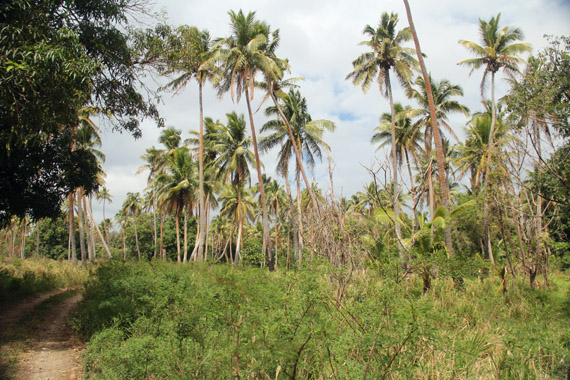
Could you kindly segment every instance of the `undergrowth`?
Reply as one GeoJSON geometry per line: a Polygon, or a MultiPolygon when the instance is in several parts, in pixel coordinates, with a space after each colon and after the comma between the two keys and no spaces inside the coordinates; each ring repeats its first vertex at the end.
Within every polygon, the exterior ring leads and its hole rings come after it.
{"type": "Polygon", "coordinates": [[[56,289],[81,286],[88,276],[88,272],[84,270],[78,265],[74,265],[69,262],[64,262],[45,259],[28,259],[24,260],[17,258],[4,258],[0,257],[0,305],[11,304],[28,296],[56,289]]]}
{"type": "Polygon", "coordinates": [[[84,358],[87,379],[229,379],[233,378],[284,379],[451,379],[530,379],[565,378],[570,358],[570,319],[568,290],[570,282],[564,275],[552,276],[550,288],[532,289],[521,283],[512,283],[506,294],[496,291],[501,287],[498,279],[467,279],[461,288],[454,287],[453,280],[444,278],[434,281],[432,290],[423,296],[421,279],[413,277],[398,284],[367,271],[352,273],[350,283],[340,291],[332,268],[322,265],[295,271],[269,273],[266,269],[195,265],[110,263],[99,268],[87,285],[84,298],[75,315],[75,325],[89,342],[84,358]]]}

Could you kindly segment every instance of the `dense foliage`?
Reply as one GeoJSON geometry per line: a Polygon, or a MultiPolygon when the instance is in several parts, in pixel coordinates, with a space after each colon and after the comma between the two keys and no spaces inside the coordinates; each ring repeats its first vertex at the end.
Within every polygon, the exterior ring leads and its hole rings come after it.
{"type": "Polygon", "coordinates": [[[27,214],[37,219],[58,214],[64,196],[77,187],[93,188],[96,184],[97,165],[94,156],[82,148],[73,152],[72,136],[78,123],[78,114],[81,108],[88,105],[112,115],[117,127],[139,135],[138,125],[141,118],[147,116],[158,118],[156,108],[147,102],[140,93],[135,63],[124,31],[128,21],[128,13],[137,11],[138,1],[102,1],[6,0],[0,4],[0,140],[0,225],[6,225],[13,215],[21,217],[27,214]]]}
{"type": "Polygon", "coordinates": [[[501,294],[497,278],[467,279],[461,287],[454,287],[450,279],[436,281],[433,291],[423,296],[420,282],[412,280],[398,284],[384,279],[371,272],[352,273],[352,281],[343,289],[335,279],[341,273],[327,265],[314,265],[299,271],[271,273],[258,269],[223,266],[176,266],[172,264],[114,264],[101,266],[86,287],[85,297],[76,314],[76,324],[84,335],[91,338],[85,357],[87,379],[111,379],[254,378],[363,378],[366,372],[370,378],[493,378],[510,379],[564,376],[570,347],[568,278],[556,277],[552,290],[534,290],[516,281],[508,294],[501,294]]]}

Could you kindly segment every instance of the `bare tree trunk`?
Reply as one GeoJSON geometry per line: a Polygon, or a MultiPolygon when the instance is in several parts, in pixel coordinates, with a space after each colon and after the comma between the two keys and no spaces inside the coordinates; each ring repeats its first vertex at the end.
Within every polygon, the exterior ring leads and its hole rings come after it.
{"type": "Polygon", "coordinates": [[[177,252],[177,262],[180,263],[181,261],[181,255],[180,240],[179,221],[179,212],[177,209],[175,217],[176,232],[177,252]]]}
{"type": "Polygon", "coordinates": [[[68,196],[68,212],[69,234],[69,242],[71,255],[71,259],[73,264],[77,264],[76,244],[75,237],[75,226],[74,207],[74,203],[75,195],[73,191],[71,191],[68,196]]]}
{"type": "Polygon", "coordinates": [[[202,86],[202,82],[198,81],[199,87],[199,105],[200,109],[199,138],[199,217],[198,230],[200,231],[197,244],[198,249],[197,252],[197,260],[201,262],[204,258],[204,242],[207,238],[206,225],[207,221],[206,216],[207,211],[206,210],[204,183],[204,158],[203,135],[204,124],[203,119],[203,107],[202,86]]]}
{"type": "Polygon", "coordinates": [[[78,215],[79,237],[80,242],[81,262],[83,267],[87,266],[86,265],[86,252],[84,230],[83,214],[82,207],[82,203],[83,193],[81,188],[77,188],[77,207],[78,215]]]}
{"type": "Polygon", "coordinates": [[[107,244],[104,236],[101,232],[99,228],[94,219],[94,218],[91,205],[90,204],[89,211],[89,216],[91,220],[93,226],[94,226],[98,236],[107,254],[109,259],[111,259],[112,255],[107,244]]]}
{"type": "Polygon", "coordinates": [[[37,260],[39,258],[40,242],[40,221],[37,221],[36,226],[36,252],[35,256],[37,260]]]}
{"type": "Polygon", "coordinates": [[[265,197],[264,186],[262,179],[261,164],[259,157],[256,134],[254,125],[253,116],[251,109],[248,87],[245,85],[245,90],[246,100],[250,122],[254,151],[256,162],[256,167],[258,176],[258,180],[262,213],[263,241],[263,249],[268,265],[270,271],[274,271],[274,265],[271,250],[271,242],[269,230],[269,221],[265,197]]]}
{"type": "Polygon", "coordinates": [[[399,195],[398,176],[397,151],[395,117],[395,113],[392,94],[389,71],[387,71],[385,78],[387,91],[389,99],[391,115],[391,144],[392,142],[391,152],[393,176],[393,196],[392,200],[393,204],[394,220],[394,229],[398,243],[399,251],[399,256],[402,261],[405,260],[405,254],[403,248],[400,243],[401,241],[401,227],[399,223],[399,216],[400,212],[399,205],[399,195]]]}
{"type": "Polygon", "coordinates": [[[298,261],[299,265],[302,264],[303,258],[304,243],[303,236],[304,227],[303,224],[303,215],[301,207],[301,195],[299,175],[298,171],[296,176],[297,190],[297,206],[298,228],[298,246],[299,252],[298,261]]]}
{"type": "Polygon", "coordinates": [[[87,198],[84,194],[83,199],[83,211],[85,227],[86,235],[87,239],[88,257],[88,261],[91,262],[95,259],[95,243],[93,231],[93,227],[88,216],[87,198]]]}
{"type": "Polygon", "coordinates": [[[21,220],[21,232],[22,230],[21,237],[21,246],[20,248],[21,252],[20,257],[21,255],[21,259],[25,259],[25,251],[26,231],[26,217],[23,217],[21,220]]]}
{"type": "Polygon", "coordinates": [[[309,182],[306,175],[302,161],[302,156],[300,151],[297,146],[297,142],[293,135],[291,127],[289,122],[282,111],[274,93],[271,90],[271,96],[274,103],[279,113],[287,128],[290,140],[292,144],[295,153],[297,165],[301,173],[306,187],[312,201],[313,207],[316,211],[317,215],[319,215],[319,207],[309,182]]]}
{"type": "Polygon", "coordinates": [[[183,263],[186,263],[188,258],[188,243],[187,245],[188,225],[187,220],[188,210],[186,206],[184,208],[184,222],[183,249],[183,263]]]}
{"type": "MultiPolygon", "coordinates": [[[[416,49],[416,53],[418,58],[427,92],[429,104],[432,126],[436,148],[440,183],[440,188],[443,206],[447,211],[449,208],[449,192],[445,172],[445,165],[443,148],[441,139],[440,137],[431,84],[429,80],[429,76],[422,55],[418,37],[415,29],[409,5],[407,0],[404,0],[405,7],[410,29],[413,37],[416,49]]],[[[445,229],[445,241],[449,251],[449,256],[452,257],[454,253],[450,227],[447,223],[445,229]]]]}

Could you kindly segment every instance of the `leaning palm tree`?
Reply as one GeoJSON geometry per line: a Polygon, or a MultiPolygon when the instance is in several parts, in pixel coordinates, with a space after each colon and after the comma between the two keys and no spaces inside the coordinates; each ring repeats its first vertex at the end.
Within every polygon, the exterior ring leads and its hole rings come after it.
{"type": "Polygon", "coordinates": [[[174,52],[167,55],[168,68],[165,73],[179,75],[165,86],[177,92],[183,88],[194,78],[198,84],[200,117],[199,126],[199,150],[198,154],[199,180],[199,229],[196,260],[202,260],[204,243],[206,236],[206,216],[207,212],[205,204],[204,179],[204,146],[203,142],[204,128],[203,103],[203,87],[207,80],[215,80],[218,69],[210,63],[209,59],[213,52],[209,32],[205,30],[201,31],[194,27],[180,26],[176,31],[173,43],[174,52]]]}
{"type": "MultiPolygon", "coordinates": [[[[439,138],[439,146],[443,138],[442,128],[457,139],[457,138],[451,127],[448,123],[449,114],[456,113],[461,113],[467,116],[469,115],[469,109],[464,105],[452,98],[464,95],[461,86],[452,84],[446,79],[439,81],[434,80],[430,75],[428,75],[436,118],[435,123],[438,129],[436,132],[433,128],[432,118],[430,108],[430,101],[425,80],[419,75],[415,81],[415,87],[411,89],[410,96],[417,102],[421,108],[413,111],[412,115],[420,117],[416,124],[424,130],[425,153],[428,160],[428,165],[426,169],[426,177],[428,182],[429,208],[431,217],[433,217],[435,210],[435,196],[433,188],[432,165],[432,153],[433,140],[439,138]]],[[[439,150],[436,150],[436,154],[439,154],[439,150]]]]}
{"type": "Polygon", "coordinates": [[[263,249],[267,259],[269,270],[273,270],[273,261],[271,255],[271,244],[267,208],[262,180],[261,162],[259,158],[257,141],[252,112],[250,103],[254,95],[255,79],[257,74],[262,72],[264,76],[276,79],[281,76],[281,68],[274,59],[274,52],[279,40],[278,30],[271,33],[268,24],[255,20],[255,12],[251,12],[246,15],[240,10],[239,12],[229,11],[231,22],[231,35],[219,42],[216,54],[212,57],[213,61],[222,62],[223,78],[219,86],[220,95],[230,90],[232,99],[237,98],[238,102],[243,92],[246,99],[252,135],[256,166],[260,188],[260,197],[262,212],[263,238],[263,249]]]}
{"type": "MultiPolygon", "coordinates": [[[[390,14],[383,12],[380,22],[376,29],[369,25],[364,28],[363,34],[369,37],[369,40],[364,41],[360,44],[369,47],[371,51],[365,53],[353,61],[354,71],[347,75],[346,79],[352,79],[353,85],[361,85],[365,93],[376,78],[380,90],[388,98],[390,105],[392,132],[392,148],[391,152],[394,189],[393,200],[393,207],[395,219],[399,217],[398,195],[399,189],[398,185],[397,164],[396,124],[391,82],[390,71],[392,70],[402,85],[407,88],[412,77],[412,69],[417,68],[417,60],[413,57],[415,50],[401,45],[412,38],[409,28],[397,31],[398,16],[394,13],[390,14]]],[[[396,235],[401,238],[400,227],[396,222],[396,235]]],[[[400,252],[401,258],[404,252],[400,252]]]]}
{"type": "MultiPolygon", "coordinates": [[[[518,63],[525,62],[518,54],[530,52],[532,47],[527,43],[517,42],[523,39],[523,33],[519,28],[507,27],[500,29],[499,24],[501,13],[491,19],[489,22],[479,19],[479,29],[481,37],[482,46],[472,41],[460,40],[459,42],[477,57],[458,62],[462,65],[466,65],[471,67],[470,74],[476,69],[484,67],[484,72],[481,84],[481,88],[482,94],[489,73],[491,77],[491,95],[492,115],[487,156],[487,165],[491,163],[494,146],[494,137],[496,125],[495,74],[501,69],[510,75],[518,72],[518,63]]],[[[486,246],[489,251],[488,255],[493,261],[489,233],[489,224],[488,220],[489,206],[489,201],[486,199],[484,203],[485,238],[487,242],[486,246]]],[[[485,178],[489,176],[490,166],[487,166],[484,171],[485,178]]]]}
{"type": "MultiPolygon", "coordinates": [[[[280,117],[266,122],[260,131],[265,132],[273,132],[261,140],[260,147],[263,152],[277,146],[281,147],[278,157],[277,171],[287,178],[289,172],[289,163],[294,153],[297,160],[299,156],[304,157],[309,167],[314,167],[315,158],[322,159],[322,149],[329,153],[330,148],[323,139],[324,131],[334,131],[335,127],[333,122],[326,120],[313,120],[308,112],[307,100],[297,90],[291,89],[287,94],[282,96],[280,106],[269,106],[265,112],[267,116],[280,116],[288,121],[285,123],[280,117]],[[293,152],[297,146],[297,152],[293,152]]],[[[302,161],[296,161],[297,205],[299,233],[302,234],[302,223],[300,179],[302,161]]],[[[313,202],[314,198],[313,193],[309,186],[309,194],[313,202]]]]}
{"type": "Polygon", "coordinates": [[[211,148],[217,152],[218,156],[212,165],[216,169],[215,177],[231,183],[232,189],[226,196],[235,196],[235,207],[225,208],[234,212],[234,220],[238,227],[238,237],[236,243],[236,249],[235,262],[237,263],[240,256],[241,242],[243,226],[246,216],[246,212],[244,211],[242,198],[244,194],[244,187],[245,181],[249,179],[249,165],[255,161],[255,157],[251,151],[252,139],[245,134],[246,123],[243,115],[238,116],[235,112],[226,114],[229,123],[220,129],[217,135],[213,137],[214,141],[211,148]]]}

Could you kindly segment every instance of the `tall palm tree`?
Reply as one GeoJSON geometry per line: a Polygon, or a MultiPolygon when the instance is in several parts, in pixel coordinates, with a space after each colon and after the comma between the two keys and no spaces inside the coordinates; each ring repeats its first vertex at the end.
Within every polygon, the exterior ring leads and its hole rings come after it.
{"type": "MultiPolygon", "coordinates": [[[[518,72],[518,63],[525,62],[518,54],[530,52],[532,47],[527,43],[517,42],[523,39],[523,33],[519,28],[507,27],[500,28],[499,25],[501,13],[492,18],[489,22],[479,19],[479,30],[481,37],[482,46],[472,41],[460,40],[459,42],[477,57],[458,62],[461,65],[466,65],[471,67],[470,75],[476,69],[484,67],[484,72],[481,84],[481,88],[482,94],[489,73],[491,77],[491,95],[492,115],[487,156],[487,163],[490,165],[494,148],[494,137],[497,119],[495,93],[495,74],[501,69],[510,75],[518,72]]],[[[484,203],[485,239],[487,240],[488,254],[493,261],[489,234],[489,225],[488,221],[489,203],[487,199],[484,203]]],[[[485,177],[489,176],[490,167],[486,166],[484,173],[485,177]]]]}
{"type": "MultiPolygon", "coordinates": [[[[435,210],[435,197],[433,188],[432,165],[432,148],[435,135],[440,139],[439,143],[442,155],[445,160],[441,143],[443,136],[441,129],[445,129],[448,133],[457,138],[451,127],[448,123],[449,114],[456,113],[461,113],[465,115],[469,115],[469,109],[464,105],[452,98],[464,95],[461,86],[452,84],[446,79],[439,81],[434,80],[429,74],[428,79],[436,118],[435,122],[437,127],[437,131],[433,129],[432,117],[430,107],[430,100],[425,80],[419,75],[415,81],[415,86],[410,93],[410,97],[416,100],[421,108],[413,111],[413,115],[420,118],[416,123],[424,130],[425,153],[428,160],[428,164],[426,172],[426,177],[428,181],[429,194],[429,204],[430,216],[433,217],[435,210]]],[[[436,149],[436,155],[440,151],[436,149]]]]}
{"type": "Polygon", "coordinates": [[[245,134],[246,123],[243,115],[238,116],[235,112],[226,114],[228,121],[226,126],[222,126],[213,138],[214,140],[211,149],[217,152],[218,156],[213,163],[216,178],[221,179],[225,181],[229,180],[233,188],[231,194],[235,195],[235,207],[230,208],[234,213],[234,219],[238,226],[238,237],[236,243],[236,249],[235,262],[239,261],[241,246],[242,231],[246,215],[243,206],[242,198],[244,193],[244,187],[245,181],[249,179],[249,165],[254,163],[255,157],[249,148],[252,144],[252,139],[245,134]]]}
{"type": "Polygon", "coordinates": [[[142,202],[139,193],[128,192],[125,200],[122,206],[122,208],[126,216],[131,216],[134,224],[135,240],[136,247],[138,260],[141,261],[141,254],[138,239],[137,226],[137,222],[136,220],[141,211],[141,207],[142,202]]]}
{"type": "Polygon", "coordinates": [[[246,99],[252,136],[258,180],[260,188],[260,197],[262,212],[263,238],[263,249],[267,259],[269,270],[273,270],[273,261],[271,255],[271,242],[269,232],[269,222],[262,178],[261,163],[259,158],[257,141],[250,101],[253,100],[256,75],[261,71],[266,78],[278,79],[281,75],[281,69],[274,59],[274,52],[279,40],[278,30],[272,33],[268,24],[255,20],[255,12],[250,12],[246,15],[240,10],[239,12],[229,11],[231,22],[231,35],[221,40],[216,53],[213,58],[221,62],[224,74],[219,86],[220,95],[229,90],[233,99],[237,96],[238,102],[243,92],[246,99]]]}
{"type": "MultiPolygon", "coordinates": [[[[405,158],[405,160],[410,180],[412,199],[413,222],[417,223],[417,212],[416,191],[409,157],[411,152],[412,158],[417,162],[417,153],[422,151],[421,143],[423,139],[423,133],[421,132],[418,124],[412,122],[411,115],[412,110],[409,106],[403,107],[400,103],[396,103],[394,107],[396,114],[396,129],[397,157],[398,165],[401,166],[405,158]]],[[[391,134],[391,114],[385,112],[380,119],[381,124],[375,129],[375,132],[370,142],[379,144],[377,150],[392,143],[391,134]]],[[[412,232],[415,232],[415,223],[412,226],[412,232]]]]}
{"type": "MultiPolygon", "coordinates": [[[[265,112],[267,116],[285,117],[286,123],[280,117],[269,121],[262,127],[261,132],[273,132],[260,141],[260,147],[262,151],[266,151],[280,144],[281,148],[278,157],[277,169],[283,176],[287,177],[289,173],[289,162],[293,156],[296,145],[299,156],[295,153],[295,158],[304,157],[309,166],[313,167],[315,163],[315,157],[322,160],[322,152],[321,148],[328,152],[330,148],[323,139],[324,131],[334,131],[335,127],[333,122],[326,120],[313,120],[308,112],[308,108],[306,98],[302,97],[298,90],[292,89],[286,94],[281,97],[281,106],[269,106],[265,112]]],[[[302,232],[302,216],[300,204],[301,200],[300,181],[300,176],[302,161],[296,161],[297,205],[299,233],[299,239],[302,232]]],[[[315,200],[312,189],[308,189],[311,200],[315,200]]],[[[298,254],[303,250],[300,246],[298,254]]]]}
{"type": "Polygon", "coordinates": [[[104,230],[104,235],[106,240],[108,240],[108,230],[106,225],[106,221],[105,208],[106,203],[112,203],[112,196],[109,191],[107,187],[103,186],[96,194],[96,196],[97,200],[102,201],[103,205],[103,219],[105,227],[104,230]]]}
{"type": "Polygon", "coordinates": [[[174,54],[169,54],[167,74],[180,74],[173,81],[166,85],[178,92],[184,87],[194,78],[198,84],[200,117],[199,124],[199,150],[198,154],[199,180],[199,230],[197,246],[197,260],[202,260],[203,256],[204,242],[206,238],[206,218],[207,212],[205,202],[204,179],[204,146],[203,142],[204,128],[203,95],[203,88],[207,80],[212,80],[215,82],[218,71],[216,66],[210,64],[210,57],[213,52],[209,32],[205,30],[201,31],[194,27],[180,26],[176,31],[176,35],[174,45],[174,54]]]}
{"type": "Polygon", "coordinates": [[[158,175],[157,180],[157,194],[159,207],[169,214],[174,215],[176,228],[177,244],[177,262],[187,261],[188,257],[188,250],[187,241],[188,233],[187,229],[188,215],[194,204],[195,188],[195,169],[191,154],[187,147],[183,146],[173,150],[171,155],[167,155],[165,163],[165,170],[158,175]],[[180,217],[182,213],[184,220],[184,255],[181,259],[180,236],[180,217]]]}
{"type": "MultiPolygon", "coordinates": [[[[352,79],[353,85],[361,85],[365,93],[377,77],[379,89],[389,100],[390,106],[392,130],[392,148],[391,152],[394,189],[393,198],[393,205],[394,215],[397,220],[399,214],[398,197],[399,189],[398,185],[397,164],[396,122],[390,75],[392,69],[402,85],[407,88],[412,77],[412,69],[417,68],[417,62],[413,55],[416,50],[401,45],[412,38],[411,32],[407,27],[397,32],[398,15],[394,13],[389,14],[384,12],[376,29],[369,25],[364,28],[363,33],[370,39],[359,43],[371,49],[353,61],[354,71],[347,75],[346,79],[352,79]]],[[[396,233],[399,239],[401,238],[400,227],[396,222],[396,233]]],[[[400,251],[400,255],[403,259],[404,253],[400,251]]]]}

